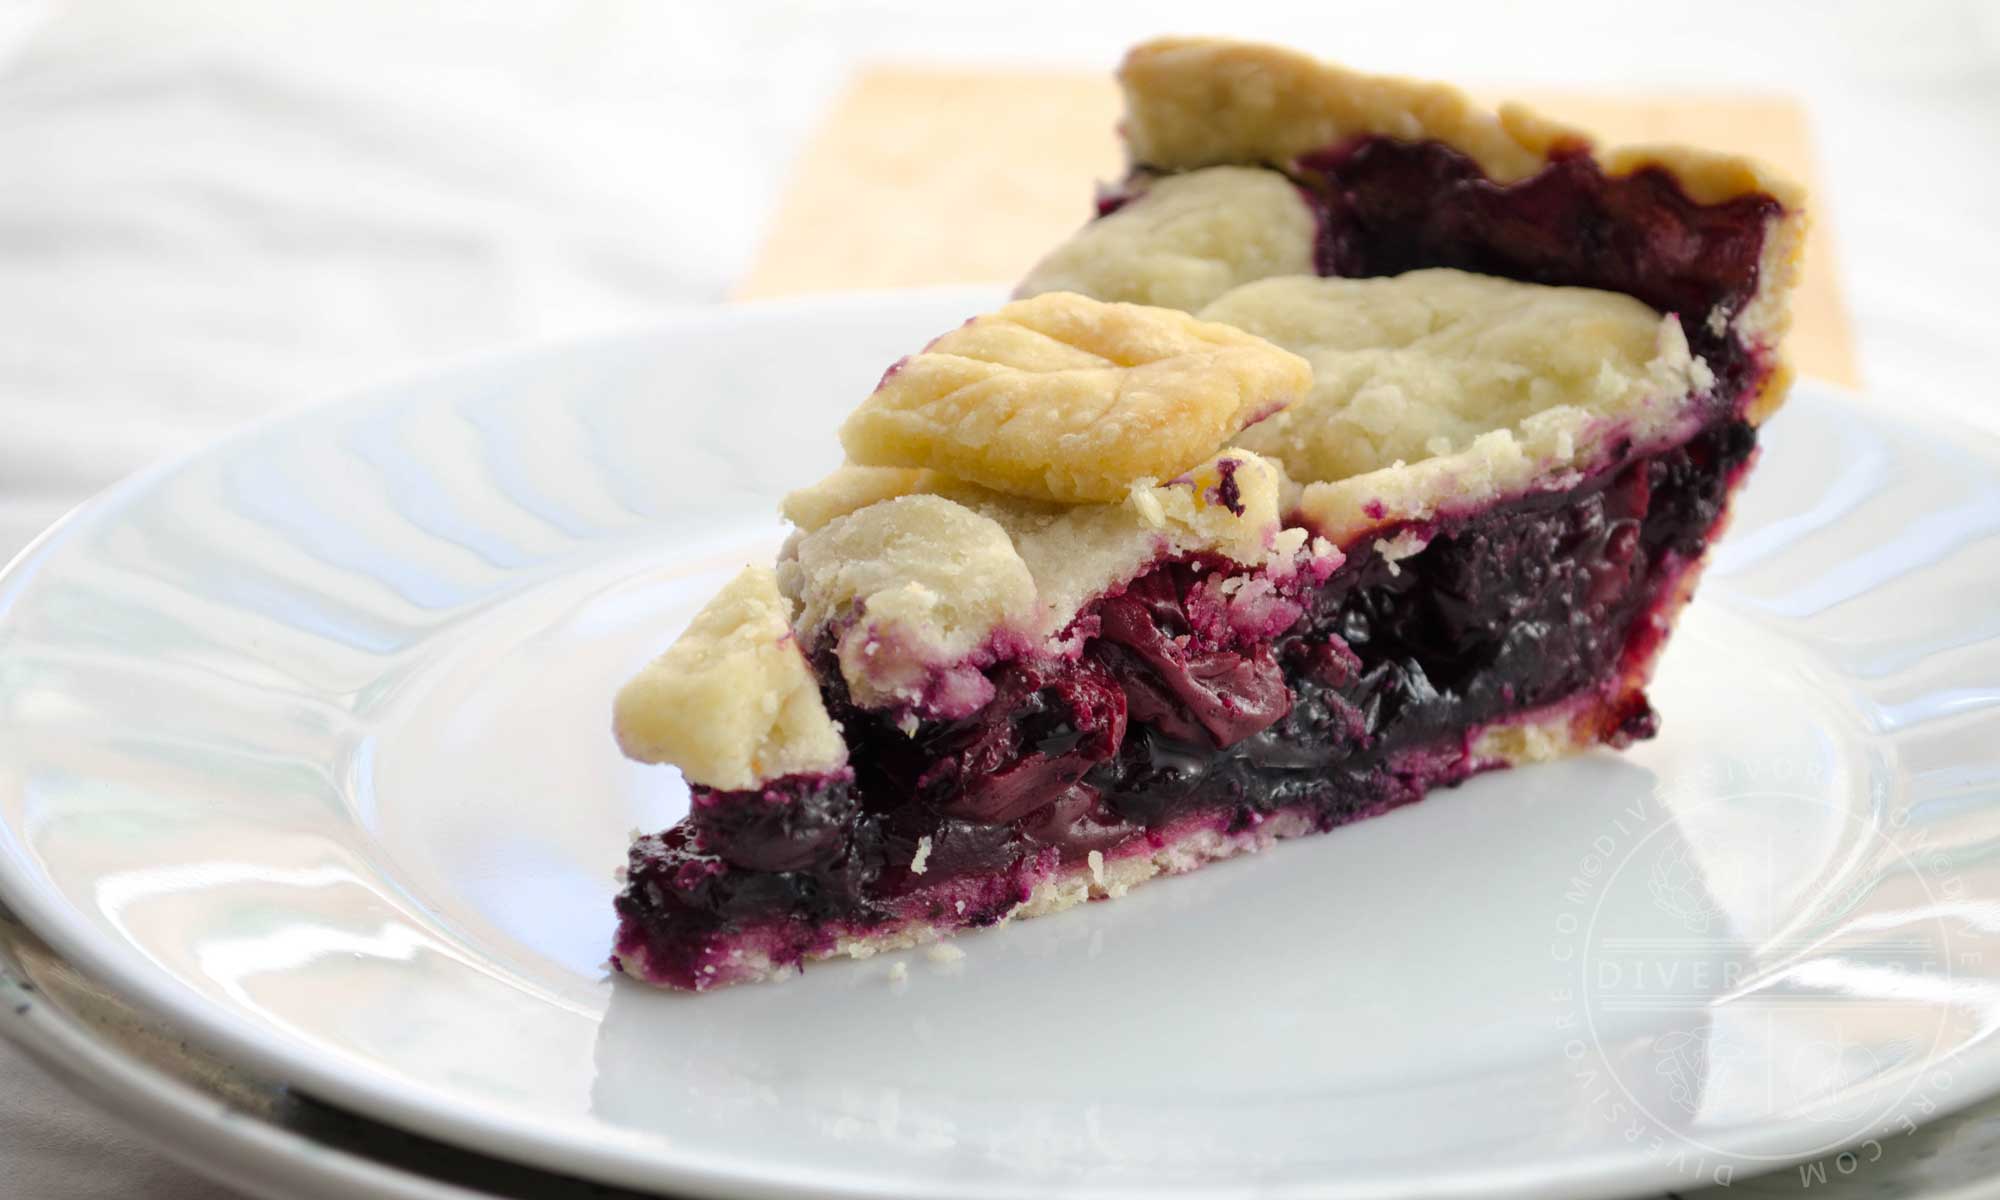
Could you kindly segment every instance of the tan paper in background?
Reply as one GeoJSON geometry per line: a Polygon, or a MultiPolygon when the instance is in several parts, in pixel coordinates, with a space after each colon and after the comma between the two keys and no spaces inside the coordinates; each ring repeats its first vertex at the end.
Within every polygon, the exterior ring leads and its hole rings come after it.
{"type": "MultiPolygon", "coordinates": [[[[1109,78],[1060,73],[879,67],[861,73],[808,144],[752,267],[735,292],[740,299],[818,291],[972,282],[1010,283],[1092,214],[1092,184],[1119,176],[1123,161],[1114,131],[1120,100],[1109,78]]],[[[1813,187],[1816,175],[1806,114],[1794,100],[1775,96],[1633,96],[1527,90],[1508,95],[1595,134],[1602,143],[1686,142],[1756,156],[1813,187]]],[[[1846,384],[1859,382],[1848,323],[1838,288],[1830,227],[1821,218],[1809,239],[1791,342],[1800,373],[1846,384]]]]}

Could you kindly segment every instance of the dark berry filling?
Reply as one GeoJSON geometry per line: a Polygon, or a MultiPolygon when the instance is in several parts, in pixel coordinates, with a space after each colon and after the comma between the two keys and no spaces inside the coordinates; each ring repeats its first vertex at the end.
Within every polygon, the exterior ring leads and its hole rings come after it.
{"type": "Polygon", "coordinates": [[[1210,491],[1208,499],[1239,517],[1244,514],[1245,509],[1241,501],[1241,488],[1235,477],[1239,465],[1236,460],[1224,458],[1216,463],[1220,483],[1210,491]]]}
{"type": "MultiPolygon", "coordinates": [[[[1537,283],[1598,288],[1631,295],[1663,313],[1678,314],[1692,350],[1716,372],[1718,396],[1737,397],[1761,372],[1758,354],[1726,326],[1755,292],[1768,222],[1782,211],[1776,199],[1755,193],[1708,205],[1691,199],[1667,170],[1656,167],[1608,177],[1583,146],[1557,151],[1541,172],[1511,183],[1496,183],[1467,155],[1443,143],[1367,134],[1285,164],[1320,219],[1315,265],[1322,276],[1384,277],[1422,268],[1446,267],[1537,283]],[[1725,321],[1711,327],[1711,314],[1721,311],[1725,321]]],[[[1129,187],[1099,193],[1098,215],[1113,213],[1136,193],[1129,187]]]]}
{"type": "MultiPolygon", "coordinates": [[[[1573,487],[1378,535],[1428,537],[1419,553],[1394,561],[1362,543],[1324,580],[1298,579],[1258,609],[1263,626],[1229,618],[1224,564],[1201,560],[1166,561],[1079,616],[1085,649],[1073,661],[1000,663],[986,670],[995,696],[968,718],[906,726],[848,701],[832,663],[823,664],[827,700],[850,742],[851,771],[832,777],[786,779],[755,793],[696,791],[689,820],[632,847],[629,884],[619,899],[621,954],[643,950],[650,976],[696,987],[734,934],[755,930],[758,951],[781,963],[830,946],[829,921],[851,932],[910,917],[974,926],[1000,920],[1055,866],[1158,842],[1163,831],[1195,818],[1235,832],[1287,811],[1323,830],[1409,801],[1483,767],[1468,754],[1469,729],[1603,688],[1641,669],[1657,645],[1647,615],[1701,553],[1755,444],[1751,426],[1729,420],[1672,449],[1634,460],[1573,487]]],[[[1651,735],[1653,717],[1637,692],[1602,735],[1615,742],[1651,735]]]]}
{"type": "Polygon", "coordinates": [[[1449,267],[1538,283],[1599,288],[1632,295],[1662,313],[1680,314],[1692,348],[1721,374],[1742,351],[1725,330],[1711,329],[1707,320],[1716,308],[1733,317],[1747,303],[1756,287],[1766,228],[1781,206],[1767,195],[1745,195],[1715,205],[1691,199],[1667,170],[1655,167],[1608,177],[1583,148],[1557,154],[1539,173],[1510,184],[1495,183],[1469,157],[1440,142],[1406,142],[1378,136],[1359,138],[1301,159],[1297,167],[1319,204],[1322,218],[1317,261],[1322,275],[1387,276],[1425,267],[1449,267]]]}
{"type": "Polygon", "coordinates": [[[1585,150],[1559,153],[1537,174],[1509,184],[1494,183],[1469,157],[1441,143],[1366,137],[1306,157],[1297,165],[1320,211],[1321,235],[1316,258],[1322,275],[1388,276],[1419,268],[1448,267],[1545,284],[1590,287],[1630,294],[1660,312],[1678,315],[1691,348],[1716,373],[1716,395],[1734,399],[1764,370],[1757,352],[1726,326],[1755,293],[1768,222],[1782,211],[1770,196],[1747,195],[1711,205],[1692,200],[1668,171],[1654,167],[1615,177],[1607,176],[1585,150]],[[1710,325],[1716,311],[1725,321],[1710,325]]]}

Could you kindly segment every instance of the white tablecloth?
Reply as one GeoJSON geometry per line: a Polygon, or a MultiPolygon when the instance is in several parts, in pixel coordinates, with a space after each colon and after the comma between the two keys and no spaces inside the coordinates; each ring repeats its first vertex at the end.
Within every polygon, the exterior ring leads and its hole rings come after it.
{"type": "MultiPolygon", "coordinates": [[[[471,349],[620,323],[665,305],[720,298],[747,259],[793,151],[852,63],[864,58],[1109,65],[1125,43],[1152,32],[1212,30],[1290,41],[1372,68],[1494,82],[1792,89],[1811,101],[1826,162],[1821,214],[1835,225],[1872,385],[1916,401],[1988,404],[2000,321],[2000,10],[1988,2],[1565,4],[1153,2],[960,7],[895,0],[846,7],[768,0],[696,7],[636,2],[400,4],[375,1],[244,6],[211,1],[17,3],[0,7],[0,361],[0,553],[10,553],[74,503],[154,458],[195,446],[238,422],[471,349]]],[[[217,1195],[87,1109],[0,1045],[0,1192],[13,1200],[217,1195]]]]}

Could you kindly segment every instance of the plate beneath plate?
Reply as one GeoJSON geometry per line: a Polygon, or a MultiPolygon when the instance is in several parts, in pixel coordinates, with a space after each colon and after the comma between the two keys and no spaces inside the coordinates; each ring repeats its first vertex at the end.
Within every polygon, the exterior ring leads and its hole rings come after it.
{"type": "Polygon", "coordinates": [[[775,497],[834,464],[833,425],[890,360],[995,298],[961,291],[825,299],[695,313],[637,334],[495,359],[270,424],[119,488],[52,531],[0,583],[0,893],[59,951],[224,1052],[351,1108],[487,1152],[606,1180],[697,1192],[897,1195],[1211,1192],[1579,1195],[1698,1185],[1878,1135],[1998,1089],[2000,772],[1991,765],[2000,709],[2000,444],[1984,433],[1900,425],[1870,403],[1807,384],[1768,430],[1765,460],[1653,690],[1665,732],[1637,750],[1478,779],[1384,818],[1138,891],[1118,903],[963,939],[964,961],[827,964],[789,983],[688,998],[608,980],[611,879],[630,829],[665,825],[686,802],[671,772],[625,764],[607,736],[609,695],[741,562],[767,559],[779,536],[775,497]]]}

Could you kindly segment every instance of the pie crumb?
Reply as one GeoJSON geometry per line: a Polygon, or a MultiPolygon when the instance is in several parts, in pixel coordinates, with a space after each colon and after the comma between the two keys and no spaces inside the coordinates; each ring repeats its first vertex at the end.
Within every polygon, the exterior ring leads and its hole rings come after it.
{"type": "Polygon", "coordinates": [[[908,963],[900,960],[891,965],[887,973],[888,981],[893,984],[898,984],[906,982],[909,975],[908,963]]]}
{"type": "Polygon", "coordinates": [[[965,952],[957,946],[947,943],[933,943],[927,947],[925,951],[927,958],[936,963],[947,964],[959,962],[965,957],[965,952]]]}
{"type": "Polygon", "coordinates": [[[926,872],[928,859],[932,848],[932,839],[928,836],[923,836],[918,841],[916,850],[910,864],[910,869],[913,874],[921,875],[926,872]]]}
{"type": "Polygon", "coordinates": [[[1428,546],[1429,537],[1415,530],[1407,530],[1390,539],[1376,539],[1372,546],[1384,562],[1392,576],[1401,575],[1399,562],[1416,554],[1428,546]]]}
{"type": "Polygon", "coordinates": [[[1105,885],[1104,866],[1104,857],[1100,850],[1091,850],[1087,857],[1088,866],[1094,883],[1099,889],[1103,889],[1105,885]]]}

